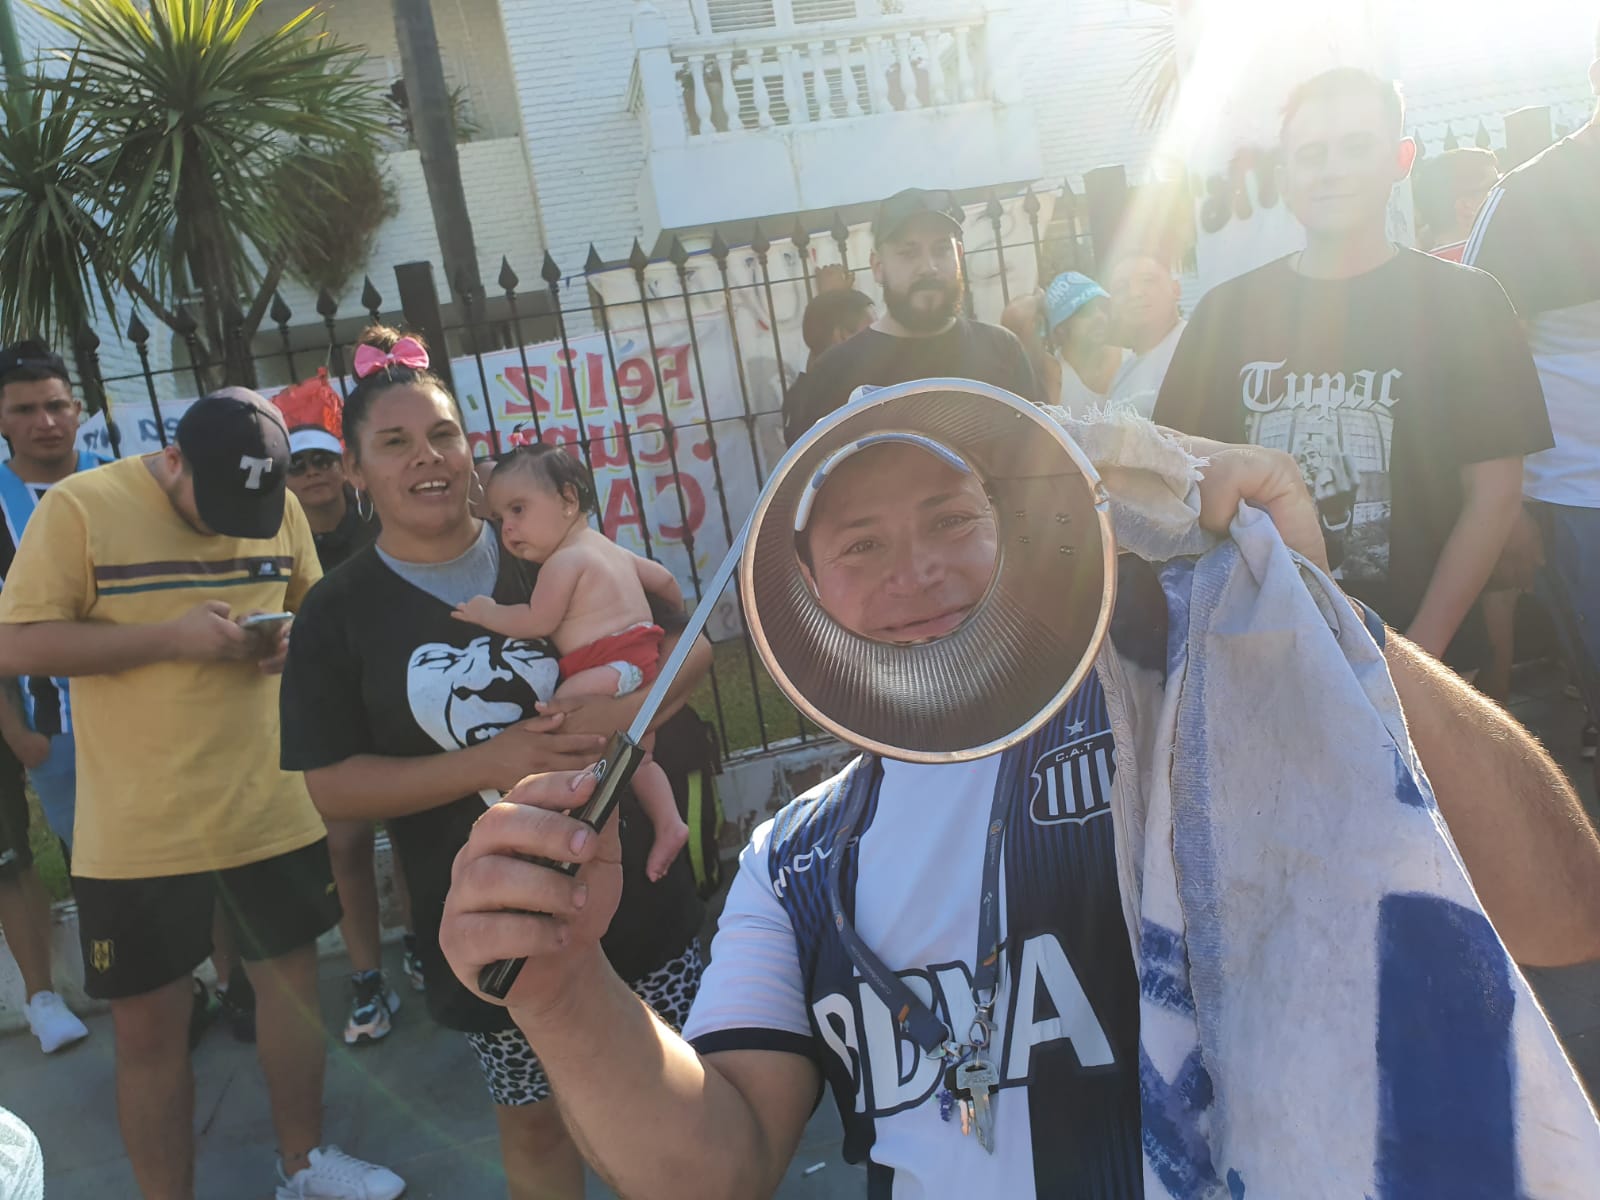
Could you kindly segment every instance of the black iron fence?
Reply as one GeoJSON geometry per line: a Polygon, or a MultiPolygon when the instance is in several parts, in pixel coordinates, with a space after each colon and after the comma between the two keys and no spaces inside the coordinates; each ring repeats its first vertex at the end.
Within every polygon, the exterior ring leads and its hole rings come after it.
{"type": "MultiPolygon", "coordinates": [[[[532,288],[504,259],[493,293],[472,294],[444,307],[437,302],[432,266],[416,262],[395,268],[396,293],[386,296],[369,276],[353,306],[322,292],[312,321],[275,296],[263,331],[248,343],[254,383],[265,394],[326,369],[331,386],[349,392],[348,355],[364,324],[400,324],[447,348],[441,368],[461,404],[478,457],[535,439],[568,446],[594,471],[601,496],[600,523],[610,537],[673,568],[690,600],[697,601],[783,448],[780,415],[784,390],[806,364],[799,317],[820,288],[853,271],[855,285],[876,296],[868,270],[869,234],[835,217],[824,230],[800,222],[780,240],[756,226],[735,246],[717,232],[697,244],[674,237],[652,257],[636,243],[626,260],[607,262],[593,248],[581,269],[571,273],[545,253],[532,288]]],[[[1064,189],[1060,195],[993,195],[965,207],[967,312],[980,320],[997,321],[1004,306],[1062,269],[1094,269],[1093,204],[1064,189]]],[[[137,366],[119,373],[104,373],[92,331],[77,346],[83,396],[93,411],[87,435],[113,453],[126,454],[166,444],[187,401],[222,382],[191,322],[162,346],[136,312],[122,331],[137,366]]],[[[744,630],[737,597],[729,592],[714,619],[715,666],[699,700],[730,751],[761,750],[815,735],[768,681],[744,630]]]]}

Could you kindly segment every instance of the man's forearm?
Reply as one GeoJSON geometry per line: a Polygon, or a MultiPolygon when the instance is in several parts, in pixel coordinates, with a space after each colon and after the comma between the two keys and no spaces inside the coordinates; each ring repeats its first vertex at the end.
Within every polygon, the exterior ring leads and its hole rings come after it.
{"type": "Polygon", "coordinates": [[[1489,468],[1488,474],[1469,475],[1468,494],[1460,515],[1443,548],[1416,615],[1405,636],[1437,658],[1441,658],[1490,577],[1520,512],[1521,460],[1468,467],[1468,473],[1489,468]]]}
{"type": "Polygon", "coordinates": [[[539,1055],[567,1125],[586,1160],[624,1200],[735,1200],[772,1195],[793,1152],[793,1146],[771,1147],[744,1095],[650,1013],[640,999],[618,978],[597,947],[572,974],[565,1001],[541,1013],[512,1010],[512,1015],[539,1055]]]}
{"type": "Polygon", "coordinates": [[[1486,912],[1514,959],[1529,966],[1562,966],[1600,958],[1600,844],[1571,785],[1540,745],[1520,724],[1418,648],[1390,632],[1385,653],[1413,741],[1431,783],[1441,811],[1486,912]]]}
{"type": "Polygon", "coordinates": [[[62,677],[113,674],[180,657],[171,627],[166,624],[116,624],[88,621],[0,624],[0,676],[44,675],[62,677]]]}

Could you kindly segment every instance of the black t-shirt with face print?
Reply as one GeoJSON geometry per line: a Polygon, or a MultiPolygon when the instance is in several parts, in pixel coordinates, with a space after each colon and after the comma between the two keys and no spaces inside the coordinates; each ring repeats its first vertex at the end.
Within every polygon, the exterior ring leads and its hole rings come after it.
{"type": "MultiPolygon", "coordinates": [[[[282,689],[282,767],[307,772],[360,755],[419,757],[477,745],[515,722],[536,717],[535,702],[552,696],[558,681],[556,649],[544,640],[507,639],[454,619],[449,606],[396,575],[368,545],[312,589],[296,618],[282,689]]],[[[410,888],[417,941],[426,976],[428,1008],[441,1025],[464,1031],[487,1032],[511,1027],[505,1009],[478,1000],[457,981],[440,952],[438,935],[452,864],[489,797],[472,794],[424,812],[385,820],[410,888]]],[[[649,884],[642,869],[654,831],[631,797],[621,807],[624,877],[623,897],[602,948],[623,979],[635,980],[680,955],[699,929],[701,912],[688,863],[681,857],[663,882],[649,884]]],[[[536,568],[502,554],[494,596],[501,603],[527,602],[536,568]]]]}

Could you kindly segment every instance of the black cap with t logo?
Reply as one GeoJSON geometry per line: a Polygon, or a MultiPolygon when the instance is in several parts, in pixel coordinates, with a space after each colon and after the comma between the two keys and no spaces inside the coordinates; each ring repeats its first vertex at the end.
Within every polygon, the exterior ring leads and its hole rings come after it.
{"type": "Polygon", "coordinates": [[[276,409],[252,391],[230,386],[196,401],[180,419],[176,433],[176,442],[192,472],[196,507],[201,520],[216,533],[234,537],[267,538],[277,534],[284,510],[287,472],[290,457],[288,433],[276,409]]]}
{"type": "Polygon", "coordinates": [[[907,188],[881,202],[872,222],[871,229],[875,245],[895,241],[912,220],[924,215],[931,215],[942,220],[952,235],[959,240],[963,235],[962,223],[956,214],[961,211],[950,191],[907,188]]]}

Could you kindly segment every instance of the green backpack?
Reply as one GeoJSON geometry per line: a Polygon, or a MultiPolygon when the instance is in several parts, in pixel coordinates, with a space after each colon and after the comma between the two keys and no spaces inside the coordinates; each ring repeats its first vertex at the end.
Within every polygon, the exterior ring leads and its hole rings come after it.
{"type": "Polygon", "coordinates": [[[705,899],[717,891],[722,881],[719,839],[723,814],[716,787],[716,776],[722,772],[722,759],[716,730],[687,705],[656,730],[654,758],[668,776],[681,815],[689,829],[687,851],[700,898],[705,899]]]}

